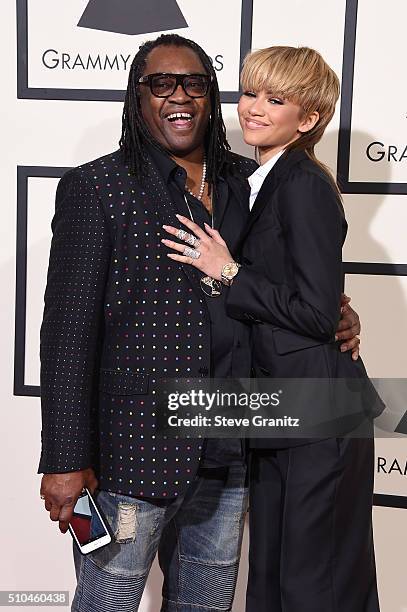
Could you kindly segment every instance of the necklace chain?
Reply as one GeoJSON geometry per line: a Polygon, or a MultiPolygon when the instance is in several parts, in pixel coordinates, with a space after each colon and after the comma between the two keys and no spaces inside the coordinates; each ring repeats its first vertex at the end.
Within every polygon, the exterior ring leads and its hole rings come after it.
{"type": "MultiPolygon", "coordinates": [[[[208,296],[213,298],[221,295],[222,286],[220,282],[209,276],[203,276],[200,280],[200,286],[202,291],[208,296]]],[[[201,201],[202,206],[203,204],[202,199],[204,192],[206,176],[206,158],[204,157],[201,183],[198,195],[195,195],[192,191],[187,188],[186,189],[189,194],[201,201]]],[[[193,214],[186,195],[184,193],[184,198],[191,220],[195,222],[193,214]]],[[[213,208],[211,211],[211,227],[214,228],[214,221],[213,208]]]]}
{"type": "Polygon", "coordinates": [[[201,201],[202,201],[203,196],[205,188],[206,176],[207,171],[206,156],[204,155],[203,163],[202,168],[202,176],[199,191],[197,195],[193,192],[187,187],[186,188],[186,189],[192,196],[201,201]]]}
{"type": "MultiPolygon", "coordinates": [[[[206,175],[207,168],[206,161],[206,156],[204,155],[203,165],[202,170],[202,177],[199,191],[198,195],[194,194],[191,190],[186,187],[186,191],[192,196],[197,199],[203,204],[202,199],[205,187],[206,175]]],[[[195,223],[191,208],[185,195],[184,197],[185,201],[188,209],[189,215],[192,221],[195,223]]],[[[214,223],[213,210],[210,212],[211,216],[211,227],[214,228],[214,223]]]]}
{"type": "MultiPolygon", "coordinates": [[[[187,207],[188,209],[189,215],[191,219],[191,221],[195,223],[194,217],[188,201],[186,196],[184,194],[184,199],[187,207]]],[[[211,214],[211,226],[213,230],[214,228],[214,220],[213,211],[209,214],[211,214]]],[[[191,195],[193,195],[192,193],[191,195]]]]}

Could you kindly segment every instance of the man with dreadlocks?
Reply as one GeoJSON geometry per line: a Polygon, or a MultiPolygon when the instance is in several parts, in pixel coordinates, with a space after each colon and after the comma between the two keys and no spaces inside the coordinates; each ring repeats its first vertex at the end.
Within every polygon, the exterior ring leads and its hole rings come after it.
{"type": "MultiPolygon", "coordinates": [[[[237,575],[247,495],[244,449],[241,440],[200,440],[168,438],[156,431],[155,380],[165,377],[244,377],[250,374],[250,345],[247,325],[226,317],[225,306],[226,286],[170,260],[161,241],[163,224],[173,225],[176,213],[189,217],[202,227],[219,228],[233,253],[248,215],[248,184],[246,179],[256,168],[255,162],[230,152],[226,137],[216,76],[209,57],[192,41],[171,33],[143,45],[133,60],[125,102],[120,150],[68,172],[60,181],[57,194],[43,324],[41,330],[42,452],[39,471],[44,473],[40,490],[51,518],[66,532],[75,502],[84,486],[96,492],[98,501],[114,533],[113,543],[83,557],[74,551],[78,583],[72,610],[79,612],[105,612],[136,611],[156,552],[164,575],[162,611],[231,610],[237,575]]],[[[351,312],[348,327],[358,320],[351,312]]],[[[185,249],[195,252],[193,239],[185,249]]]]}

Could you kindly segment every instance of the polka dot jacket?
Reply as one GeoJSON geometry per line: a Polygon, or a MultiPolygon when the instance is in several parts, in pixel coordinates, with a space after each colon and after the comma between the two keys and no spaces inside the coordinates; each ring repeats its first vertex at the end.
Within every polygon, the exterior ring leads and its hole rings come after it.
{"type": "MultiPolygon", "coordinates": [[[[194,269],[169,260],[161,243],[163,223],[174,224],[175,214],[166,186],[150,159],[148,165],[148,174],[141,186],[122,161],[119,151],[69,171],[59,182],[57,193],[40,344],[41,370],[42,446],[39,472],[56,473],[80,470],[91,466],[95,469],[100,488],[130,495],[172,499],[183,492],[197,471],[203,440],[170,438],[157,431],[155,382],[161,377],[204,377],[210,370],[210,337],[209,320],[204,298],[194,269]]],[[[230,153],[231,166],[238,177],[237,185],[246,203],[248,198],[246,177],[254,171],[256,162],[230,153]]]]}

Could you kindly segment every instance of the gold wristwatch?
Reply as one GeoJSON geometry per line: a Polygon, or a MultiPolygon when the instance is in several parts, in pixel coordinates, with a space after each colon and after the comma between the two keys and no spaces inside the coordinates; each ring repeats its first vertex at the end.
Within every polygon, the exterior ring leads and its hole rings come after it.
{"type": "Polygon", "coordinates": [[[221,274],[221,280],[223,284],[227,286],[231,286],[231,285],[238,272],[241,265],[233,260],[232,262],[225,264],[222,269],[221,274]]]}

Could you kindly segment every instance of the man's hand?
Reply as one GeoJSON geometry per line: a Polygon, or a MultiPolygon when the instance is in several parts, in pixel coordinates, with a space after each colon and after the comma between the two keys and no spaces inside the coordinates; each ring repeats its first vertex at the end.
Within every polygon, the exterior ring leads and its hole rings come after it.
{"type": "Polygon", "coordinates": [[[51,521],[59,521],[59,529],[64,534],[68,529],[68,525],[71,520],[75,504],[81,493],[83,488],[86,487],[93,493],[97,487],[97,481],[92,467],[84,470],[66,473],[44,474],[42,478],[40,492],[41,497],[45,500],[45,508],[50,514],[51,521]]]}
{"type": "Polygon", "coordinates": [[[356,361],[359,356],[359,350],[360,340],[358,336],[360,334],[361,328],[359,317],[356,311],[351,308],[349,304],[351,298],[342,293],[341,304],[341,317],[336,334],[336,340],[346,341],[341,343],[340,350],[343,352],[350,350],[352,351],[352,359],[356,361]]]}

